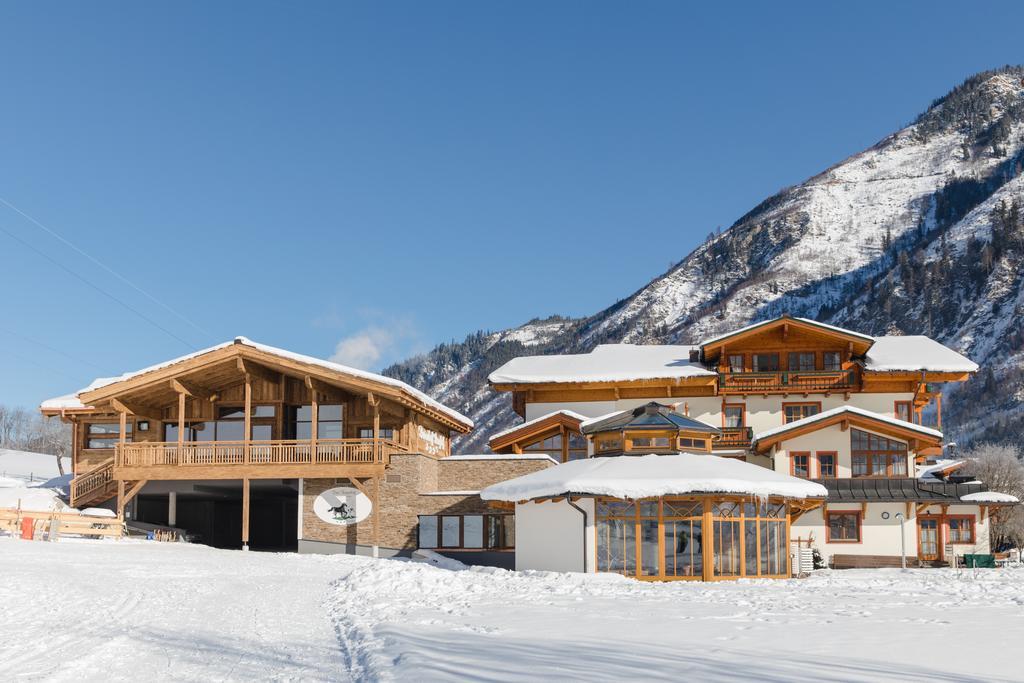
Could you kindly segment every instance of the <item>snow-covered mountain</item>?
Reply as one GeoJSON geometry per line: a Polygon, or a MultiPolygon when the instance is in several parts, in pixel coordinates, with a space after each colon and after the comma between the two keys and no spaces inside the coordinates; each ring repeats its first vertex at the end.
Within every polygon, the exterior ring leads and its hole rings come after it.
{"type": "Polygon", "coordinates": [[[976,75],[933,103],[914,123],[803,183],[770,197],[638,292],[587,319],[541,319],[501,333],[478,333],[385,370],[472,416],[479,427],[457,445],[463,451],[482,449],[489,434],[515,422],[510,397],[496,393],[486,385],[486,374],[516,355],[586,351],[605,341],[687,343],[785,311],[869,333],[927,334],[965,353],[984,367],[979,376],[948,397],[944,407],[944,427],[958,439],[1008,439],[1024,419],[1024,350],[1024,289],[1021,272],[1024,261],[1024,176],[1024,67],[1009,67],[976,75]]]}

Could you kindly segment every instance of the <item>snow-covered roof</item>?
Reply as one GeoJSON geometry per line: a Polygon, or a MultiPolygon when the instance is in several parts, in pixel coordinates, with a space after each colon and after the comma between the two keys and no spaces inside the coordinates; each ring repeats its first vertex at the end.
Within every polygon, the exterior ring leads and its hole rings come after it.
{"type": "Polygon", "coordinates": [[[942,432],[926,427],[849,405],[844,405],[773,428],[756,433],[753,438],[755,442],[844,414],[851,414],[887,423],[900,428],[917,432],[937,438],[942,438],[942,432]]]}
{"type": "Polygon", "coordinates": [[[936,475],[948,471],[953,471],[963,466],[966,461],[949,459],[941,459],[932,464],[916,466],[916,474],[918,479],[924,481],[942,481],[942,478],[936,475]]]}
{"type": "Polygon", "coordinates": [[[588,420],[585,426],[580,425],[584,434],[625,429],[666,429],[696,432],[720,433],[720,429],[676,412],[673,407],[652,401],[644,405],[614,413],[601,420],[588,420]]]}
{"type": "MultiPolygon", "coordinates": [[[[786,316],[782,317],[759,321],[741,328],[717,335],[708,339],[703,340],[699,345],[702,347],[745,332],[783,320],[786,316]]],[[[788,319],[832,331],[841,334],[860,338],[870,343],[874,338],[868,335],[809,319],[796,317],[789,317],[788,319]]]]}
{"type": "Polygon", "coordinates": [[[608,496],[633,499],[659,496],[698,493],[721,493],[757,496],[779,496],[791,498],[825,498],[828,492],[821,484],[797,478],[735,459],[687,453],[672,455],[619,456],[594,458],[572,461],[489,486],[479,493],[482,499],[512,502],[567,494],[608,496]]]}
{"type": "Polygon", "coordinates": [[[400,380],[318,358],[296,353],[275,347],[255,342],[244,337],[236,337],[233,341],[220,344],[135,371],[111,378],[98,378],[88,386],[72,395],[63,396],[45,401],[39,406],[44,410],[70,409],[83,406],[78,398],[81,394],[135,378],[145,374],[166,368],[236,344],[243,345],[279,357],[321,367],[336,372],[373,381],[398,388],[407,392],[423,403],[445,414],[469,428],[473,428],[473,420],[437,401],[425,393],[400,380]]]}
{"type": "Polygon", "coordinates": [[[865,369],[872,371],[900,371],[963,372],[975,372],[980,368],[977,364],[953,350],[928,337],[919,335],[908,336],[885,336],[875,338],[875,342],[866,354],[864,364],[865,369]]]}
{"type": "Polygon", "coordinates": [[[690,352],[698,347],[686,345],[601,344],[588,354],[575,354],[519,357],[511,360],[490,374],[489,381],[494,384],[519,384],[561,382],[581,383],[626,381],[654,379],[675,379],[716,376],[715,372],[707,369],[701,363],[689,361],[690,352]]]}
{"type": "Polygon", "coordinates": [[[445,457],[440,459],[439,462],[456,461],[495,461],[518,460],[547,460],[553,462],[559,462],[550,455],[542,453],[506,454],[486,453],[488,454],[462,454],[445,457]]]}
{"type": "Polygon", "coordinates": [[[582,422],[583,421],[589,419],[573,410],[561,409],[545,414],[541,416],[524,422],[493,434],[488,439],[492,441],[499,439],[507,435],[542,422],[556,415],[563,415],[582,422]]]}
{"type": "Polygon", "coordinates": [[[992,491],[984,491],[962,495],[959,500],[966,502],[991,503],[1020,503],[1019,499],[1013,495],[992,491]]]}

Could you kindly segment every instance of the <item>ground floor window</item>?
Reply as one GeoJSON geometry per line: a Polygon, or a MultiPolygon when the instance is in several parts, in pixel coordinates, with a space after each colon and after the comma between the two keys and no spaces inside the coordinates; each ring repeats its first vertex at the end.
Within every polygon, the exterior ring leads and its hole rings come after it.
{"type": "Polygon", "coordinates": [[[711,499],[664,498],[638,501],[596,499],[596,537],[597,571],[618,573],[641,578],[701,578],[707,573],[717,577],[785,576],[788,572],[788,526],[786,504],[773,502],[760,504],[742,501],[719,501],[711,499]]]}
{"type": "Polygon", "coordinates": [[[947,517],[949,532],[949,543],[954,544],[973,544],[975,541],[975,519],[973,515],[951,515],[947,517]]]}
{"type": "Polygon", "coordinates": [[[862,539],[861,513],[856,511],[829,511],[825,512],[826,520],[826,542],[833,543],[859,543],[862,539]]]}
{"type": "Polygon", "coordinates": [[[440,515],[419,515],[418,544],[420,548],[429,549],[473,550],[509,550],[515,547],[514,514],[442,514],[440,515]]]}

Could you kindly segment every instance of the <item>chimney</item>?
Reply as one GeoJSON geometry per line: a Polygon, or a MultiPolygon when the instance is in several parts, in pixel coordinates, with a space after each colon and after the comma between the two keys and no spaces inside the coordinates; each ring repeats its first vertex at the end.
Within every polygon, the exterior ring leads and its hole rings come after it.
{"type": "Polygon", "coordinates": [[[699,362],[700,358],[700,353],[699,349],[691,349],[689,352],[689,362],[694,363],[699,362]]]}

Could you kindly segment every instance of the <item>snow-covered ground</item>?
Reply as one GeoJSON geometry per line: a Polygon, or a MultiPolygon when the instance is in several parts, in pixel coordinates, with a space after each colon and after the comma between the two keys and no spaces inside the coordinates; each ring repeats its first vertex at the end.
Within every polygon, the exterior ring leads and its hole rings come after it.
{"type": "Polygon", "coordinates": [[[454,680],[622,679],[911,681],[1022,680],[1017,646],[1024,636],[1024,570],[858,570],[818,574],[807,580],[646,584],[615,577],[510,572],[490,569],[450,570],[404,561],[223,551],[197,546],[126,541],[42,543],[0,539],[0,680],[454,680]]]}

